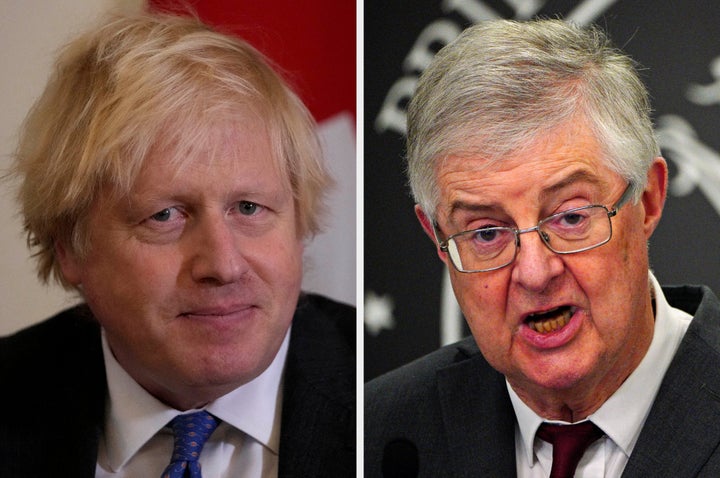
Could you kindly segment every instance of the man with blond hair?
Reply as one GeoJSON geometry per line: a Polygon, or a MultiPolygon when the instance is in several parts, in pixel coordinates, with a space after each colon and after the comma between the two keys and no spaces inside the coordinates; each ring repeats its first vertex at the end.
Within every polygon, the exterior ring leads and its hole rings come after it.
{"type": "Polygon", "coordinates": [[[45,91],[26,119],[17,150],[14,173],[20,180],[19,200],[27,234],[43,281],[53,278],[80,295],[85,303],[0,341],[0,377],[4,390],[0,404],[6,415],[0,423],[0,476],[25,477],[200,476],[201,468],[206,477],[353,476],[355,468],[355,421],[354,308],[300,290],[304,243],[320,230],[328,179],[311,115],[260,54],[244,41],[219,33],[194,18],[159,14],[115,17],[70,43],[63,51],[45,91]]]}

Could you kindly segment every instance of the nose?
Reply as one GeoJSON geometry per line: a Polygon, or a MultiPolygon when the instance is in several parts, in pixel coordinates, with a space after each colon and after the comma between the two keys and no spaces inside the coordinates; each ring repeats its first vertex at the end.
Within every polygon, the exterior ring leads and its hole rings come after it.
{"type": "Polygon", "coordinates": [[[219,215],[215,217],[206,217],[200,220],[192,232],[193,236],[191,258],[191,274],[194,281],[203,283],[226,284],[238,281],[250,268],[240,248],[240,240],[239,233],[233,229],[232,225],[227,217],[219,215]]]}
{"type": "Polygon", "coordinates": [[[541,231],[536,230],[520,235],[520,245],[513,265],[512,280],[525,289],[534,292],[543,292],[552,280],[564,271],[564,263],[561,257],[549,249],[540,237],[541,231]]]}

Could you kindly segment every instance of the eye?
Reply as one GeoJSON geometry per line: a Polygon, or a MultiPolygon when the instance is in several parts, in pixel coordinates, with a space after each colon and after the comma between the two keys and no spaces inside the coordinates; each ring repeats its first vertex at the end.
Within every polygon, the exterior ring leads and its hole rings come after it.
{"type": "Polygon", "coordinates": [[[507,246],[513,242],[514,234],[511,229],[503,227],[488,227],[470,231],[458,237],[456,241],[459,248],[480,258],[487,259],[494,257],[506,250],[507,246]]]}
{"type": "Polygon", "coordinates": [[[476,249],[482,249],[485,251],[495,250],[497,248],[503,248],[514,239],[514,234],[511,229],[503,227],[488,227],[471,231],[467,237],[476,249]]]}
{"type": "Polygon", "coordinates": [[[240,201],[238,204],[238,210],[242,215],[251,216],[257,214],[263,207],[253,202],[245,201],[240,201]]]}
{"type": "Polygon", "coordinates": [[[474,235],[474,240],[482,242],[491,242],[497,239],[500,233],[497,229],[493,228],[488,228],[486,229],[481,229],[477,231],[474,235]]]}
{"type": "Polygon", "coordinates": [[[575,212],[570,212],[560,216],[560,220],[564,225],[572,227],[573,226],[577,226],[581,224],[584,220],[585,216],[579,213],[575,212]]]}
{"type": "Polygon", "coordinates": [[[589,220],[588,211],[584,210],[582,211],[570,211],[566,213],[560,215],[557,219],[556,223],[559,227],[571,229],[576,228],[583,227],[585,223],[589,220]]]}
{"type": "Polygon", "coordinates": [[[176,212],[175,208],[166,208],[150,216],[150,219],[157,222],[166,222],[170,221],[173,217],[173,213],[177,213],[176,212]]]}
{"type": "Polygon", "coordinates": [[[161,209],[148,216],[138,224],[135,230],[138,238],[145,242],[158,244],[163,243],[177,239],[181,235],[188,218],[187,211],[181,206],[174,206],[161,209]]]}
{"type": "Polygon", "coordinates": [[[586,207],[569,211],[552,216],[547,222],[543,222],[542,228],[547,231],[549,230],[554,234],[563,237],[572,235],[574,237],[586,234],[593,226],[593,220],[595,216],[597,208],[591,207],[586,207]]]}

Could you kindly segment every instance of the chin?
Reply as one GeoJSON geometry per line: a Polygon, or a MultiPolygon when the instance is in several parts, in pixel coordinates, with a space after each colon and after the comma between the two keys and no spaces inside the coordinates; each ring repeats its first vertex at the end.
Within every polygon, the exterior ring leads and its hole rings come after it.
{"type": "Polygon", "coordinates": [[[187,378],[198,385],[215,386],[222,386],[227,385],[235,388],[249,382],[261,374],[270,364],[274,355],[269,357],[254,355],[238,354],[236,347],[231,353],[210,355],[189,365],[191,372],[187,378]]]}
{"type": "Polygon", "coordinates": [[[588,375],[585,371],[576,369],[564,371],[554,370],[553,373],[538,375],[540,376],[529,377],[529,380],[536,384],[538,386],[550,390],[562,391],[572,389],[582,383],[588,375]]]}

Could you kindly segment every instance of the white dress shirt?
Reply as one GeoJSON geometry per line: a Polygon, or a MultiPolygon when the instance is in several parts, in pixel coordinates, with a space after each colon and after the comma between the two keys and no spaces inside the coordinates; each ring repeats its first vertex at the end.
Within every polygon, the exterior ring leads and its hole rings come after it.
{"type": "MultiPolygon", "coordinates": [[[[655,325],[652,341],[646,354],[638,366],[620,387],[597,411],[587,418],[603,430],[606,436],[593,443],[586,451],[577,468],[575,476],[581,478],[617,477],[621,475],[636,443],[665,374],[692,319],[690,315],[669,305],[655,277],[650,272],[650,280],[655,300],[655,325]]],[[[511,386],[507,385],[518,422],[515,435],[517,474],[518,478],[549,478],[552,462],[552,445],[534,436],[543,420],[520,399],[511,386]]],[[[549,421],[553,423],[566,423],[561,421],[549,421]]]]}
{"type": "MultiPolygon", "coordinates": [[[[222,421],[205,444],[200,459],[204,477],[212,478],[264,478],[277,476],[282,402],[282,378],[289,341],[289,329],[280,348],[270,366],[257,378],[210,403],[204,408],[222,421]]],[[[111,353],[103,332],[102,343],[109,391],[104,433],[100,441],[96,471],[96,478],[116,477],[135,478],[159,477],[170,461],[173,448],[173,434],[168,422],[181,413],[190,413],[197,410],[180,412],[158,401],[129,376],[111,353]]]]}

